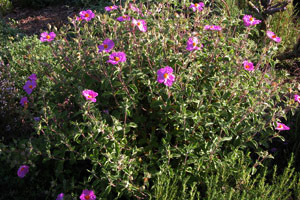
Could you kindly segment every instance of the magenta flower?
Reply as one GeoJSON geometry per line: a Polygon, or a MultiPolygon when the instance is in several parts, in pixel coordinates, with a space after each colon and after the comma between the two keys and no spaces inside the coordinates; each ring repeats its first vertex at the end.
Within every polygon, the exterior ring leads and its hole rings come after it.
{"type": "Polygon", "coordinates": [[[294,100],[298,102],[299,104],[300,102],[300,96],[298,95],[294,95],[294,100]]]}
{"type": "Polygon", "coordinates": [[[253,17],[250,15],[245,15],[243,18],[244,24],[246,27],[255,25],[261,23],[261,20],[258,20],[253,17]]]}
{"type": "Polygon", "coordinates": [[[87,100],[92,102],[96,102],[96,98],[98,95],[98,93],[93,91],[94,90],[90,90],[86,89],[87,90],[83,90],[82,93],[82,94],[86,99],[87,100]]]}
{"type": "Polygon", "coordinates": [[[18,177],[22,178],[26,177],[25,176],[29,171],[29,166],[25,165],[24,165],[20,166],[20,167],[17,172],[18,177]]]}
{"type": "Polygon", "coordinates": [[[147,26],[145,20],[139,20],[133,19],[132,22],[134,25],[138,27],[141,32],[146,32],[147,30],[147,26]]]}
{"type": "Polygon", "coordinates": [[[187,47],[185,48],[189,51],[198,50],[204,45],[200,45],[200,48],[198,44],[199,44],[198,38],[196,37],[190,37],[187,42],[187,47]]]}
{"type": "Polygon", "coordinates": [[[98,50],[99,48],[98,52],[102,52],[103,50],[107,52],[107,53],[114,47],[114,43],[113,41],[109,39],[105,39],[103,42],[103,44],[98,46],[98,50]]]}
{"type": "Polygon", "coordinates": [[[123,52],[116,52],[112,53],[109,57],[109,60],[107,62],[112,64],[115,65],[119,63],[120,62],[125,62],[126,60],[126,54],[123,52]]]}
{"type": "Polygon", "coordinates": [[[48,42],[53,41],[56,36],[57,35],[53,32],[50,32],[48,35],[48,32],[43,32],[42,34],[41,32],[40,41],[42,42],[46,42],[47,41],[48,42]]]}
{"type": "Polygon", "coordinates": [[[214,30],[221,31],[222,29],[222,27],[215,25],[205,25],[204,28],[204,30],[214,30]]]}
{"type": "Polygon", "coordinates": [[[37,75],[35,73],[31,74],[28,78],[29,80],[36,81],[37,79],[37,75]]]}
{"type": "Polygon", "coordinates": [[[30,80],[28,80],[23,87],[23,88],[26,92],[29,96],[30,95],[35,87],[36,87],[36,81],[30,80]]]}
{"type": "Polygon", "coordinates": [[[281,131],[282,130],[290,130],[290,128],[284,124],[282,123],[277,122],[277,127],[274,129],[279,130],[281,131]]]}
{"type": "Polygon", "coordinates": [[[84,20],[89,21],[96,16],[95,15],[91,10],[85,10],[87,11],[82,11],[79,13],[80,17],[80,18],[77,18],[78,20],[79,21],[84,20]],[[79,19],[81,18],[81,20],[79,19]]]}
{"type": "Polygon", "coordinates": [[[20,101],[20,103],[23,107],[27,107],[28,103],[28,101],[27,97],[22,97],[20,101]]]}
{"type": "Polygon", "coordinates": [[[204,3],[202,2],[198,2],[200,3],[194,3],[196,4],[192,3],[191,4],[189,8],[191,8],[194,12],[197,11],[202,11],[204,7],[204,3]]]}
{"type": "Polygon", "coordinates": [[[76,17],[76,21],[82,21],[82,18],[77,16],[76,17]]]}
{"type": "Polygon", "coordinates": [[[63,200],[64,196],[64,193],[60,193],[57,197],[56,200],[63,200]]]}
{"type": "Polygon", "coordinates": [[[115,5],[113,6],[109,6],[105,7],[105,10],[109,12],[113,10],[119,9],[117,8],[119,7],[115,5]]]}
{"type": "Polygon", "coordinates": [[[275,33],[271,31],[267,31],[267,36],[271,39],[278,43],[281,41],[281,38],[275,35],[275,33]]]}
{"type": "Polygon", "coordinates": [[[81,195],[80,196],[80,200],[96,200],[96,195],[95,195],[93,190],[89,190],[85,189],[86,190],[83,190],[81,195]]]}
{"type": "Polygon", "coordinates": [[[171,73],[173,73],[173,69],[171,67],[167,66],[164,68],[162,68],[157,71],[157,80],[159,83],[163,83],[167,86],[172,86],[172,85],[175,80],[175,76],[171,73]]]}
{"type": "Polygon", "coordinates": [[[251,62],[246,61],[248,60],[244,60],[243,65],[244,65],[244,69],[248,71],[253,71],[254,69],[253,63],[251,62]]]}
{"type": "Polygon", "coordinates": [[[117,20],[121,22],[124,21],[130,21],[130,16],[126,15],[124,15],[117,18],[117,20]]]}

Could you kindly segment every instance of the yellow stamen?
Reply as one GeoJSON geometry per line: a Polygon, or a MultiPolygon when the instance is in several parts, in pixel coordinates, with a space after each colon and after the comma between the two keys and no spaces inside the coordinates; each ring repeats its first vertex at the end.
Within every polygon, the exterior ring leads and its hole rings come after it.
{"type": "Polygon", "coordinates": [[[165,79],[167,79],[169,75],[167,74],[169,73],[165,73],[164,76],[165,79]]]}
{"type": "Polygon", "coordinates": [[[88,95],[88,98],[92,98],[92,96],[90,95],[88,95]]]}
{"type": "Polygon", "coordinates": [[[278,128],[281,129],[283,128],[283,125],[279,125],[278,128]]]}
{"type": "Polygon", "coordinates": [[[114,7],[110,6],[110,10],[111,9],[114,7]]]}
{"type": "Polygon", "coordinates": [[[136,24],[139,26],[142,24],[139,22],[136,24]]]}
{"type": "Polygon", "coordinates": [[[47,35],[46,38],[49,39],[52,37],[49,35],[47,35]]]}
{"type": "Polygon", "coordinates": [[[114,57],[115,62],[116,61],[119,61],[121,59],[118,57],[114,57]]]}
{"type": "Polygon", "coordinates": [[[253,17],[249,17],[251,18],[248,20],[253,21],[254,20],[253,17]]]}
{"type": "Polygon", "coordinates": [[[85,15],[86,18],[90,16],[89,15],[87,12],[85,15]]]}
{"type": "Polygon", "coordinates": [[[246,65],[245,68],[249,69],[251,67],[248,65],[246,65]]]}
{"type": "Polygon", "coordinates": [[[194,7],[198,7],[198,4],[197,3],[193,4],[196,6],[194,7]]]}
{"type": "Polygon", "coordinates": [[[194,41],[192,44],[195,48],[196,44],[194,41]]]}
{"type": "Polygon", "coordinates": [[[126,16],[122,16],[123,19],[126,19],[126,16]]]}

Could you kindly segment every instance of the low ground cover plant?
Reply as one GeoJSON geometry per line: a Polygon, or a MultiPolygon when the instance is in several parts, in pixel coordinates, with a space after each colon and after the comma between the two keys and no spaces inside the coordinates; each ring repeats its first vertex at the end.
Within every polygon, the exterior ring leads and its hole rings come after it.
{"type": "Polygon", "coordinates": [[[6,59],[10,66],[9,71],[14,79],[17,95],[16,100],[19,104],[19,112],[25,122],[32,125],[35,129],[16,144],[18,151],[10,150],[4,143],[1,148],[6,156],[10,155],[12,165],[22,180],[43,177],[52,184],[45,193],[46,198],[69,199],[112,199],[116,198],[139,199],[210,199],[261,198],[270,199],[291,197],[290,189],[295,189],[299,179],[298,174],[287,184],[294,172],[291,168],[287,168],[284,175],[272,180],[283,185],[276,188],[265,185],[266,170],[261,174],[256,171],[272,155],[268,149],[271,141],[276,138],[284,140],[283,134],[293,134],[287,130],[294,129],[285,120],[288,112],[294,112],[300,103],[294,80],[287,81],[288,72],[275,70],[277,60],[272,59],[282,46],[280,35],[270,29],[264,32],[263,43],[256,43],[260,21],[248,13],[241,13],[236,19],[212,14],[213,10],[206,1],[195,3],[188,1],[161,1],[149,4],[137,4],[128,1],[123,4],[105,7],[106,13],[100,14],[90,10],[84,10],[70,20],[70,24],[60,30],[50,27],[38,37],[25,37],[21,40],[10,44],[6,59]],[[43,163],[49,164],[46,175],[43,163]],[[258,185],[257,190],[245,192],[258,185]],[[20,157],[17,152],[24,152],[20,157]]]}

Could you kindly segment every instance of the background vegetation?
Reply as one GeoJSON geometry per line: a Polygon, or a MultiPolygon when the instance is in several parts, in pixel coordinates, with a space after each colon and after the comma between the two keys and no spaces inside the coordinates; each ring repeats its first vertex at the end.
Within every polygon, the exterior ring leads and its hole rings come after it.
{"type": "MultiPolygon", "coordinates": [[[[95,18],[88,22],[70,19],[70,23],[59,30],[50,26],[48,32],[52,31],[56,33],[54,41],[42,43],[38,36],[25,36],[1,23],[0,39],[1,95],[1,129],[0,158],[2,199],[55,199],[60,192],[65,193],[65,199],[77,199],[83,189],[93,189],[98,199],[300,199],[299,189],[299,115],[297,111],[299,105],[294,99],[294,94],[299,94],[299,83],[285,70],[275,69],[280,63],[275,57],[290,47],[296,40],[299,31],[293,23],[292,7],[288,7],[287,11],[270,16],[266,21],[267,27],[283,39],[278,44],[267,38],[262,24],[245,28],[242,18],[246,13],[256,16],[246,2],[224,1],[204,1],[205,6],[202,12],[194,12],[189,8],[191,1],[161,1],[122,2],[121,9],[109,12],[97,13],[95,18]],[[126,53],[127,61],[116,66],[106,62],[111,53],[98,53],[98,47],[107,37],[115,42],[112,52],[121,51],[126,53]],[[175,81],[171,88],[157,82],[157,70],[168,65],[174,69],[175,81]],[[141,32],[128,21],[120,22],[115,19],[124,14],[147,21],[147,32],[141,32]],[[29,97],[22,88],[32,72],[38,75],[37,86],[29,97]],[[186,45],[189,37],[198,37],[203,47],[196,51],[186,51],[186,45]],[[81,93],[85,88],[98,92],[97,102],[93,103],[85,100],[81,93]],[[29,172],[22,180],[17,175],[18,167],[24,164],[31,166],[29,172]],[[244,70],[242,62],[247,59],[255,64],[255,70],[251,72],[244,70]],[[202,27],[215,24],[223,27],[221,32],[206,31],[202,27]],[[274,129],[280,121],[291,127],[290,131],[278,131],[274,129]],[[23,96],[28,96],[29,101],[27,109],[18,103],[23,96]],[[137,12],[129,8],[129,2],[141,11],[137,12]],[[284,18],[290,23],[281,23],[284,18]]],[[[54,1],[31,1],[30,6],[45,6],[54,1]]],[[[93,2],[82,2],[86,6],[93,2]]],[[[26,7],[29,2],[22,1],[26,7]]]]}

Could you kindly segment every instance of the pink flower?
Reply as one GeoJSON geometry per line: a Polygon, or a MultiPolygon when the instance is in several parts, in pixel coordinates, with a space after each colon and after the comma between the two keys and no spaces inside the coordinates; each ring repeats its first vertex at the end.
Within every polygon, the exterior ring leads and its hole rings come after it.
{"type": "Polygon", "coordinates": [[[214,30],[221,31],[222,29],[222,27],[215,25],[205,25],[204,28],[204,30],[214,30]]]}
{"type": "Polygon", "coordinates": [[[299,104],[300,102],[300,96],[298,95],[294,95],[294,100],[298,102],[299,104]]]}
{"type": "Polygon", "coordinates": [[[200,3],[194,3],[196,4],[192,3],[191,4],[189,8],[191,8],[194,12],[197,11],[202,11],[204,7],[204,3],[202,2],[198,2],[200,3]]]}
{"type": "Polygon", "coordinates": [[[76,17],[76,21],[82,21],[82,18],[77,16],[76,17]]]}
{"type": "Polygon", "coordinates": [[[28,78],[29,80],[36,81],[37,79],[37,75],[35,73],[31,74],[28,78]]]}
{"type": "Polygon", "coordinates": [[[139,8],[138,8],[132,5],[134,4],[130,3],[129,2],[129,7],[132,11],[140,13],[140,12],[139,8]]]}
{"type": "Polygon", "coordinates": [[[275,35],[275,33],[271,31],[267,31],[267,36],[271,39],[278,43],[281,41],[281,38],[275,35]]]}
{"type": "Polygon", "coordinates": [[[89,21],[96,16],[95,15],[91,10],[85,10],[87,11],[81,11],[80,14],[79,12],[80,18],[78,18],[79,22],[81,17],[81,20],[84,20],[89,21]]]}
{"type": "Polygon", "coordinates": [[[109,6],[105,7],[105,10],[109,12],[113,10],[119,9],[117,8],[119,7],[115,5],[113,6],[109,6]]]}
{"type": "Polygon", "coordinates": [[[119,63],[120,62],[125,62],[126,60],[126,54],[123,52],[116,52],[112,53],[109,57],[109,60],[107,62],[112,64],[115,65],[119,63]]]}
{"type": "Polygon", "coordinates": [[[171,73],[173,73],[173,69],[171,67],[167,66],[164,68],[162,68],[157,71],[157,80],[159,83],[163,83],[167,86],[172,86],[172,85],[175,80],[175,76],[171,73]]]}
{"type": "Polygon", "coordinates": [[[90,90],[86,89],[87,90],[83,90],[82,93],[82,94],[86,99],[87,100],[92,102],[96,102],[96,98],[98,95],[98,93],[93,91],[94,90],[90,90]]]}
{"type": "Polygon", "coordinates": [[[36,81],[30,80],[28,80],[23,87],[23,88],[26,92],[29,96],[32,92],[35,87],[36,89],[36,81]]]}
{"type": "Polygon", "coordinates": [[[281,131],[282,130],[290,130],[290,128],[284,124],[282,123],[277,122],[277,127],[274,129],[279,130],[281,131]]]}
{"type": "Polygon", "coordinates": [[[29,171],[29,166],[25,165],[24,165],[20,166],[20,167],[17,172],[18,177],[22,178],[26,177],[25,176],[29,171]]]}
{"type": "Polygon", "coordinates": [[[246,61],[248,60],[244,60],[243,65],[244,65],[244,69],[248,71],[253,71],[254,69],[253,63],[251,62],[246,61]]]}
{"type": "Polygon", "coordinates": [[[42,42],[46,42],[47,41],[48,42],[53,41],[56,36],[57,35],[53,32],[50,32],[48,35],[48,32],[43,32],[42,34],[41,32],[40,41],[42,42]]]}
{"type": "Polygon", "coordinates": [[[57,197],[56,200],[63,200],[64,196],[64,193],[60,193],[57,197]]]}
{"type": "Polygon", "coordinates": [[[100,52],[104,50],[108,53],[114,46],[114,42],[113,41],[109,39],[105,39],[103,42],[103,44],[98,46],[98,50],[99,48],[98,52],[100,52]]]}
{"type": "Polygon", "coordinates": [[[134,25],[138,27],[140,31],[145,32],[147,31],[147,26],[145,20],[139,20],[133,19],[132,22],[134,25]]]}
{"type": "Polygon", "coordinates": [[[28,103],[28,101],[27,97],[22,97],[20,101],[20,103],[23,107],[27,107],[28,103]]]}
{"type": "Polygon", "coordinates": [[[245,15],[243,18],[244,24],[246,27],[254,25],[261,23],[261,20],[258,20],[253,17],[250,15],[245,15]]]}
{"type": "Polygon", "coordinates": [[[96,195],[95,195],[93,190],[89,190],[85,189],[86,190],[83,190],[81,195],[80,196],[80,200],[96,200],[96,195]]]}
{"type": "Polygon", "coordinates": [[[189,51],[198,50],[203,46],[201,44],[200,47],[198,46],[199,42],[197,37],[190,37],[187,42],[187,47],[185,48],[189,51]]]}
{"type": "Polygon", "coordinates": [[[124,15],[117,18],[117,20],[121,22],[124,21],[130,21],[130,16],[126,15],[124,15]]]}

